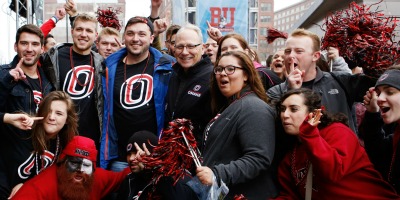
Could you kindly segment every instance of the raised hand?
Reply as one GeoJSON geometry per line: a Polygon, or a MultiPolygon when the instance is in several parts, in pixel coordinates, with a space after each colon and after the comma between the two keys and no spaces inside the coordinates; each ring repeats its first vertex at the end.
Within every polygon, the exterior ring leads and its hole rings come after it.
{"type": "Polygon", "coordinates": [[[310,112],[308,117],[309,117],[308,123],[313,126],[317,126],[320,122],[321,124],[320,118],[321,118],[323,114],[321,113],[321,109],[316,109],[315,108],[314,113],[310,112]]]}
{"type": "Polygon", "coordinates": [[[15,68],[10,70],[9,73],[14,79],[14,81],[22,80],[26,79],[26,76],[24,72],[21,67],[23,64],[23,58],[21,58],[15,68]]]}
{"type": "Polygon", "coordinates": [[[64,8],[67,13],[71,16],[72,16],[72,17],[77,15],[78,14],[75,2],[73,1],[75,0],[67,0],[65,4],[64,3],[64,8]]]}
{"type": "Polygon", "coordinates": [[[209,37],[218,42],[221,37],[222,37],[222,33],[221,32],[218,28],[212,27],[210,23],[208,22],[210,21],[207,21],[208,29],[207,28],[207,33],[209,36],[209,37]]]}
{"type": "Polygon", "coordinates": [[[327,50],[328,56],[329,60],[334,60],[334,59],[339,57],[339,50],[337,48],[333,47],[329,47],[327,50]]]}
{"type": "Polygon", "coordinates": [[[296,89],[301,88],[303,80],[303,79],[305,72],[300,70],[296,67],[295,68],[295,64],[294,59],[296,58],[291,58],[290,69],[290,71],[287,77],[288,85],[289,88],[292,89],[296,89]]]}
{"type": "Polygon", "coordinates": [[[165,18],[161,18],[163,19],[159,19],[155,20],[153,24],[154,24],[154,36],[157,36],[165,31],[166,31],[166,30],[168,26],[165,18]]]}
{"type": "Polygon", "coordinates": [[[378,96],[376,91],[374,87],[372,87],[366,92],[366,96],[365,94],[363,102],[365,106],[367,111],[372,113],[379,112],[380,109],[377,103],[378,96]]]}
{"type": "Polygon", "coordinates": [[[65,8],[57,8],[55,12],[55,18],[56,16],[57,20],[61,20],[65,17],[66,13],[66,12],[65,8]]]}
{"type": "Polygon", "coordinates": [[[119,48],[123,48],[126,46],[122,43],[121,42],[118,38],[114,38],[114,39],[119,47],[119,48]]]}

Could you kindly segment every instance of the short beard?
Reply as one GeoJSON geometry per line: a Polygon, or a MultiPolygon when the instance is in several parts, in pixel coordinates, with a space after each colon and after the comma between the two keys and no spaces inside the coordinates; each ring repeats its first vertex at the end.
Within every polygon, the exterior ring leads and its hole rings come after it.
{"type": "Polygon", "coordinates": [[[58,192],[60,196],[62,199],[75,200],[88,200],[90,199],[90,195],[93,183],[93,174],[89,175],[82,173],[79,174],[83,176],[83,181],[78,183],[74,181],[74,178],[73,178],[75,174],[80,173],[78,172],[69,173],[64,165],[62,165],[58,167],[57,172],[58,188],[58,192]]]}

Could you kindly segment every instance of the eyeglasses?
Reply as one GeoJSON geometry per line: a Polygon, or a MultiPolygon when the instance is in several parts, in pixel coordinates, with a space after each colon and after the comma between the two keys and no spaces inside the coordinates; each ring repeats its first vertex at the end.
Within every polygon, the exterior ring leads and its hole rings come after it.
{"type": "Polygon", "coordinates": [[[175,51],[178,53],[182,52],[184,49],[186,47],[188,51],[194,50],[194,49],[200,45],[202,44],[187,44],[185,45],[175,45],[175,51]]]}
{"type": "Polygon", "coordinates": [[[223,72],[221,71],[226,71],[224,72],[228,75],[230,75],[234,73],[236,68],[238,69],[242,69],[244,68],[235,66],[231,65],[227,65],[229,66],[221,67],[223,66],[218,66],[213,69],[213,70],[216,75],[219,75],[223,72]]]}
{"type": "Polygon", "coordinates": [[[216,43],[208,43],[203,45],[205,46],[203,47],[208,48],[211,44],[212,47],[217,48],[218,46],[218,44],[216,43]]]}

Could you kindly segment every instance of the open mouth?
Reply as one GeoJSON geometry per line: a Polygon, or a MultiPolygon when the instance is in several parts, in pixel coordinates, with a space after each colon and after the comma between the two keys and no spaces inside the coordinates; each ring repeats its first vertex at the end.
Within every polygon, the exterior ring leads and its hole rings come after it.
{"type": "Polygon", "coordinates": [[[221,86],[223,86],[229,83],[227,80],[221,80],[220,83],[221,86]]]}
{"type": "Polygon", "coordinates": [[[282,63],[276,63],[275,66],[276,68],[280,68],[284,66],[283,65],[282,63]]]}
{"type": "Polygon", "coordinates": [[[380,109],[382,113],[385,113],[389,111],[390,109],[390,107],[381,107],[380,109]]]}
{"type": "Polygon", "coordinates": [[[75,175],[74,178],[74,179],[76,182],[80,182],[83,181],[83,176],[79,175],[75,175]]]}

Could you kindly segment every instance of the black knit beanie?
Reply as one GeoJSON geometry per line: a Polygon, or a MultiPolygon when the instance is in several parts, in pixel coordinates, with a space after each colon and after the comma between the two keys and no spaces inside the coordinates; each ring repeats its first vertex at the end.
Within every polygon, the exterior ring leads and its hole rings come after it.
{"type": "Polygon", "coordinates": [[[398,69],[390,69],[386,71],[381,75],[376,83],[375,88],[381,85],[388,85],[397,89],[400,90],[400,70],[398,69]]]}
{"type": "Polygon", "coordinates": [[[135,141],[139,146],[139,147],[143,148],[143,143],[145,143],[147,148],[151,153],[153,149],[158,143],[158,139],[156,135],[149,131],[143,130],[141,131],[136,132],[129,138],[128,142],[126,150],[127,150],[127,153],[132,152],[136,152],[136,149],[134,145],[135,141]]]}

